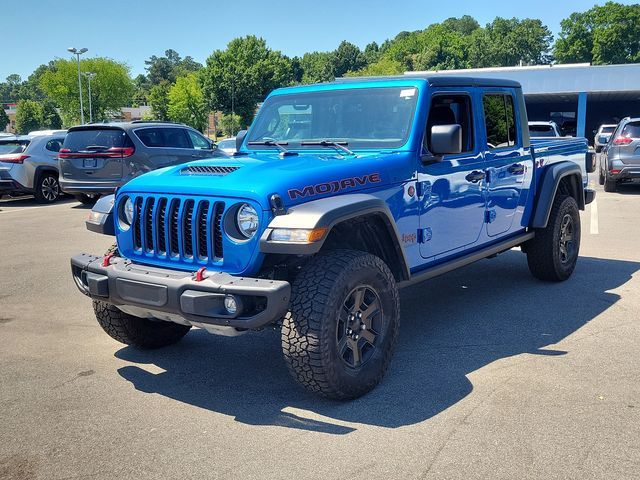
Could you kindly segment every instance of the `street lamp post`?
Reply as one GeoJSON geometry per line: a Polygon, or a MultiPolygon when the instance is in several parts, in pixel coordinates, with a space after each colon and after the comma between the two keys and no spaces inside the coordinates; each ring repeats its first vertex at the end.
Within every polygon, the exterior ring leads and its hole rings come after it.
{"type": "Polygon", "coordinates": [[[67,49],[70,53],[77,55],[78,80],[79,87],[80,109],[81,119],[81,123],[84,124],[83,100],[82,99],[82,88],[80,66],[80,55],[88,51],[87,48],[76,49],[75,47],[71,47],[67,49]]]}
{"type": "Polygon", "coordinates": [[[91,81],[96,75],[96,73],[92,72],[88,72],[84,74],[87,77],[88,81],[88,87],[89,105],[89,109],[90,123],[93,123],[92,108],[92,102],[91,85],[91,81]]]}

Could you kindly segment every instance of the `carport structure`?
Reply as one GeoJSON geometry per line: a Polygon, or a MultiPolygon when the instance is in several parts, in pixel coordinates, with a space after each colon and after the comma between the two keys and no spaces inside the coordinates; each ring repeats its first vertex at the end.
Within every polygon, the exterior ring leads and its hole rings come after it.
{"type": "Polygon", "coordinates": [[[553,120],[567,130],[574,130],[577,136],[587,136],[592,143],[595,131],[602,124],[617,123],[623,118],[629,116],[640,116],[640,64],[593,66],[589,64],[568,64],[564,65],[552,65],[456,70],[425,72],[407,72],[407,75],[460,75],[487,78],[504,78],[517,81],[522,85],[530,120],[543,121],[553,120]]]}

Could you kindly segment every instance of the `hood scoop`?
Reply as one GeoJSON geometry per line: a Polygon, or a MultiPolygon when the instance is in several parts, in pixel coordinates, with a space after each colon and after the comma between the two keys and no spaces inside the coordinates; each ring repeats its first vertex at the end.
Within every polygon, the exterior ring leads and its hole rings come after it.
{"type": "Polygon", "coordinates": [[[241,168],[237,166],[224,166],[202,165],[192,165],[184,168],[180,170],[180,175],[210,175],[223,176],[233,172],[241,168]]]}

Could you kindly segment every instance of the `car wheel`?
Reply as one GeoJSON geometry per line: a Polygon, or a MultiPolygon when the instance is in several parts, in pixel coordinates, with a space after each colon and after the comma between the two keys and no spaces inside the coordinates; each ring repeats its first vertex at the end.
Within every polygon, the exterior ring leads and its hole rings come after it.
{"type": "Polygon", "coordinates": [[[536,229],[534,238],[526,244],[526,252],[529,269],[533,276],[541,280],[550,281],[563,281],[569,278],[575,268],[579,253],[581,228],[578,204],[572,196],[558,195],[554,201],[547,226],[541,229],[536,229]]]}
{"type": "Polygon", "coordinates": [[[607,192],[616,192],[617,188],[617,184],[616,180],[610,179],[608,175],[605,172],[604,185],[604,191],[607,192]]]}
{"type": "Polygon", "coordinates": [[[605,178],[603,173],[601,169],[599,171],[599,177],[598,182],[599,180],[599,185],[604,185],[605,181],[605,178]]]}
{"type": "Polygon", "coordinates": [[[99,198],[99,194],[77,194],[73,196],[77,199],[75,200],[79,201],[81,204],[88,205],[94,205],[99,198]]]}
{"type": "Polygon", "coordinates": [[[397,338],[399,327],[399,296],[395,280],[387,265],[379,258],[364,252],[345,250],[336,250],[315,256],[300,272],[293,283],[291,311],[284,320],[282,330],[282,347],[286,362],[293,377],[308,390],[324,397],[343,400],[356,398],[370,391],[380,382],[390,362],[397,338]]]}
{"type": "Polygon", "coordinates": [[[40,203],[52,203],[59,199],[60,195],[60,190],[57,173],[51,172],[44,172],[39,177],[36,183],[35,194],[36,201],[40,203]]]}

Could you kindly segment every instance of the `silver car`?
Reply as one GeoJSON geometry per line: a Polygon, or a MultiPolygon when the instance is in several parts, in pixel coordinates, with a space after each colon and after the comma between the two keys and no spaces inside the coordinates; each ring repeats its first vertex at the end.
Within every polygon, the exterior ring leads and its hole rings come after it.
{"type": "Polygon", "coordinates": [[[50,203],[58,200],[61,194],[59,186],[58,153],[64,141],[65,132],[48,135],[34,135],[17,136],[10,138],[0,138],[0,195],[7,194],[33,194],[39,203],[50,203]]]}
{"type": "Polygon", "coordinates": [[[600,153],[604,147],[608,142],[612,134],[616,128],[618,124],[604,124],[599,127],[596,133],[594,139],[594,146],[597,153],[600,153]]]}
{"type": "Polygon", "coordinates": [[[600,162],[600,169],[599,180],[605,191],[612,192],[616,190],[618,184],[625,182],[630,182],[636,180],[640,180],[640,118],[631,118],[627,117],[621,121],[612,134],[604,149],[600,162]]]}

